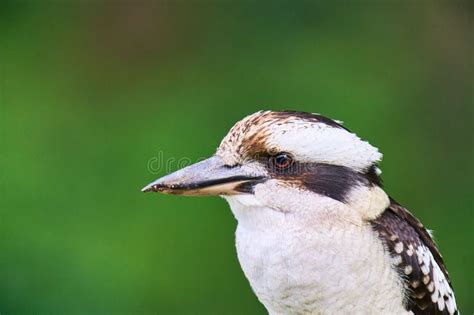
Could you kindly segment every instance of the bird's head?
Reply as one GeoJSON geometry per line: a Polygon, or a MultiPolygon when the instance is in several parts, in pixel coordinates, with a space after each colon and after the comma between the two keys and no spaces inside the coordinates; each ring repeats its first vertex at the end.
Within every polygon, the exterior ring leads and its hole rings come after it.
{"type": "Polygon", "coordinates": [[[304,203],[313,202],[315,198],[348,204],[360,208],[362,217],[374,217],[388,201],[388,198],[381,188],[377,164],[383,155],[377,149],[342,126],[340,122],[315,114],[287,111],[282,112],[266,111],[259,111],[236,123],[222,141],[214,156],[159,179],[144,187],[143,191],[155,191],[169,194],[190,195],[222,195],[231,202],[240,202],[273,208],[280,210],[292,207],[290,203],[296,200],[304,203]]]}

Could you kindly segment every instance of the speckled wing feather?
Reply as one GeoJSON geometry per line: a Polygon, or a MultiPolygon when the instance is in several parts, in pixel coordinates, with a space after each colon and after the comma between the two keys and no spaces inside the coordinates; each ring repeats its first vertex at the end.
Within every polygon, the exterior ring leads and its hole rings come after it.
{"type": "Polygon", "coordinates": [[[391,204],[380,217],[372,221],[372,225],[377,232],[389,251],[400,275],[403,279],[407,295],[406,309],[416,314],[458,314],[454,294],[444,262],[431,236],[419,220],[407,210],[391,199],[391,204]]]}

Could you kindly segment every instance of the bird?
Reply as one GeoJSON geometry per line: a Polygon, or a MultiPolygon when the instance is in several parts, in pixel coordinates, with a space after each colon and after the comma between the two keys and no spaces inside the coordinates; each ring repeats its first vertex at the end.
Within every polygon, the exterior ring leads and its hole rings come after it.
{"type": "Polygon", "coordinates": [[[378,149],[360,138],[344,126],[342,122],[317,114],[295,111],[275,111],[265,110],[249,115],[234,125],[211,157],[165,176],[144,187],[141,191],[190,196],[221,196],[227,201],[237,221],[235,234],[237,254],[242,269],[257,297],[271,315],[284,314],[458,314],[453,288],[445,264],[429,230],[408,210],[389,196],[382,185],[380,164],[382,156],[378,149]]]}

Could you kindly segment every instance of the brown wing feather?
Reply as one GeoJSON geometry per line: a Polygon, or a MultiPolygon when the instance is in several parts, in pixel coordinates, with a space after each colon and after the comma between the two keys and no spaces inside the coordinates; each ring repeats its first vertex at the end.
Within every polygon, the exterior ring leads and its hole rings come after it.
{"type": "Polygon", "coordinates": [[[392,199],[390,206],[376,219],[372,221],[372,225],[394,259],[394,264],[403,279],[407,293],[406,309],[416,314],[458,314],[454,295],[447,271],[441,255],[429,233],[418,219],[392,199]]]}

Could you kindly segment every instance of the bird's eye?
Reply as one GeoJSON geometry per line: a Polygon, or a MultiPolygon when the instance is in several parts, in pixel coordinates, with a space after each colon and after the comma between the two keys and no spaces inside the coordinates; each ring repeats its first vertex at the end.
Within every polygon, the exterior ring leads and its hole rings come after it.
{"type": "Polygon", "coordinates": [[[280,170],[283,170],[289,168],[293,163],[293,158],[290,154],[283,152],[281,152],[271,157],[270,160],[275,167],[280,170]]]}

